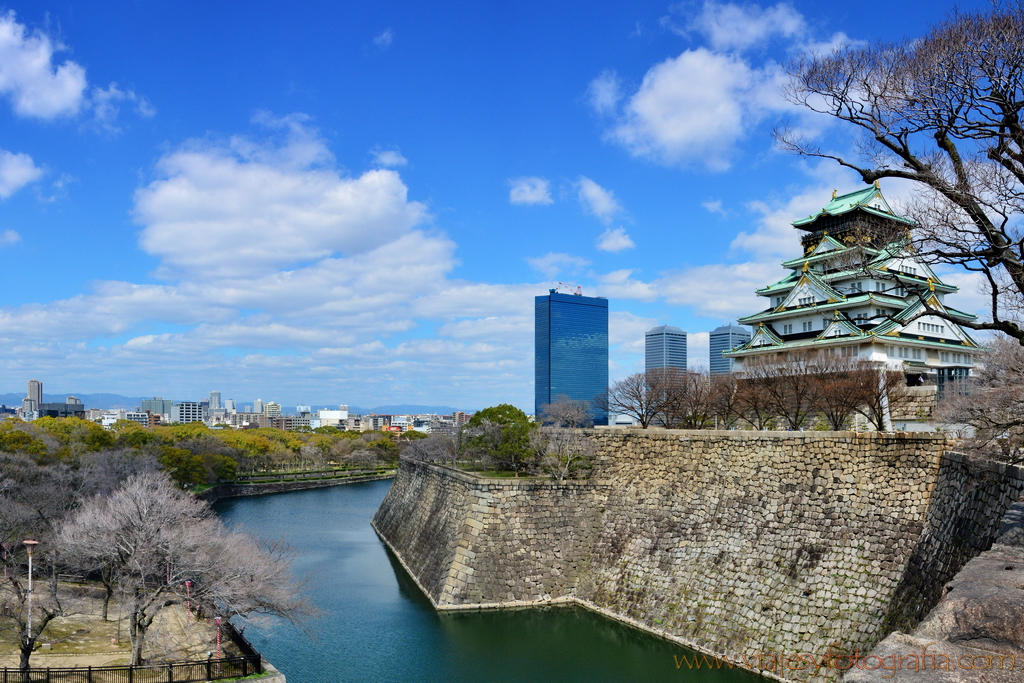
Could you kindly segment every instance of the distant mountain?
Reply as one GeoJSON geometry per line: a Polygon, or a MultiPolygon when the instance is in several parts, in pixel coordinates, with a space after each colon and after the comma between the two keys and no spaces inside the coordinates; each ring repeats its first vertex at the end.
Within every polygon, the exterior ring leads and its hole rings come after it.
{"type": "MultiPolygon", "coordinates": [[[[370,413],[385,414],[450,414],[460,409],[448,406],[435,406],[408,404],[399,404],[397,405],[389,405],[379,406],[366,410],[361,410],[362,414],[370,413]]],[[[350,412],[357,412],[354,408],[350,407],[350,412]]],[[[461,409],[464,412],[475,412],[470,410],[461,409]]]]}
{"type": "MultiPolygon", "coordinates": [[[[398,404],[396,405],[386,405],[369,408],[363,408],[359,406],[349,405],[349,413],[363,415],[372,413],[379,414],[450,414],[459,409],[448,406],[437,406],[410,404],[398,404]]],[[[320,409],[337,410],[338,406],[334,405],[311,405],[311,410],[315,412],[320,409]]],[[[282,408],[285,413],[295,412],[294,407],[283,406],[282,408]]],[[[466,413],[475,411],[462,409],[466,413]]]]}

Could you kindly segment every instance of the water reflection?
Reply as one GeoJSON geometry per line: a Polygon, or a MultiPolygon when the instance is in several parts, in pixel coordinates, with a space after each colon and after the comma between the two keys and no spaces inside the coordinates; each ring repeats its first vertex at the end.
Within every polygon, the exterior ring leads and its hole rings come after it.
{"type": "Polygon", "coordinates": [[[368,524],[391,482],[383,481],[292,493],[222,501],[217,507],[226,522],[270,538],[283,536],[302,552],[295,571],[311,576],[309,588],[312,599],[324,614],[310,625],[317,636],[315,642],[285,622],[271,628],[250,626],[245,633],[293,683],[380,682],[466,683],[613,682],[755,683],[764,679],[737,670],[677,670],[674,655],[691,654],[684,649],[576,607],[555,607],[527,610],[438,613],[368,524]]]}

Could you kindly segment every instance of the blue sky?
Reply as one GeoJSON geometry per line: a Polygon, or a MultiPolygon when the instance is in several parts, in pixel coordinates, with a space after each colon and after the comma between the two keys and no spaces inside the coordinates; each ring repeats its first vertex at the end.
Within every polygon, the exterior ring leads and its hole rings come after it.
{"type": "MultiPolygon", "coordinates": [[[[707,365],[707,331],[759,307],[752,291],[780,274],[779,261],[797,254],[798,242],[789,222],[824,205],[834,188],[855,189],[857,179],[829,164],[807,163],[773,148],[770,130],[787,121],[840,153],[853,149],[849,131],[795,109],[780,97],[780,64],[806,51],[850,41],[896,40],[919,35],[953,8],[952,2],[737,4],[713,2],[317,3],[148,3],[106,2],[8,3],[0,21],[0,318],[2,391],[20,391],[29,377],[44,380],[46,390],[196,397],[215,389],[228,397],[298,403],[428,403],[476,408],[507,401],[532,410],[533,297],[561,280],[610,299],[613,379],[641,369],[643,331],[660,323],[690,331],[692,364],[707,365]]],[[[976,311],[976,285],[961,272],[946,277],[964,288],[956,307],[976,311]]],[[[910,189],[882,185],[896,204],[910,189]]]]}

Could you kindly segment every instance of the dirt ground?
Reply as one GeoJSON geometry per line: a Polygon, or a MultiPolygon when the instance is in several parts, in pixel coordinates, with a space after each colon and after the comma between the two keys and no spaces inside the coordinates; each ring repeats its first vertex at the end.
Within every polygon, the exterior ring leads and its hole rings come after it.
{"type": "MultiPolygon", "coordinates": [[[[129,663],[130,643],[128,633],[128,619],[115,595],[111,602],[107,622],[102,619],[102,586],[88,584],[61,584],[59,590],[67,616],[52,620],[40,638],[30,662],[33,668],[112,665],[129,663]]],[[[175,605],[162,609],[147,633],[144,657],[148,663],[194,659],[206,659],[208,651],[216,655],[216,627],[213,619],[197,619],[194,614],[188,616],[184,605],[175,605]]],[[[18,634],[0,625],[0,667],[18,667],[18,634]]],[[[225,635],[222,639],[222,652],[225,657],[239,654],[232,642],[225,635]]],[[[11,601],[9,596],[0,591],[0,606],[11,601]]]]}

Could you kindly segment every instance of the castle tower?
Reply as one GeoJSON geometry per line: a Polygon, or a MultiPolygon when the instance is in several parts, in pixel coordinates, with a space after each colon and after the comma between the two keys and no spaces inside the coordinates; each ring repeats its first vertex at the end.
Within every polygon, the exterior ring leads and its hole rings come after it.
{"type": "Polygon", "coordinates": [[[738,320],[754,329],[750,341],[722,354],[735,360],[735,371],[742,371],[743,361],[751,357],[817,350],[882,363],[905,370],[911,383],[933,382],[941,386],[946,382],[968,376],[980,348],[960,325],[934,315],[909,320],[928,305],[961,321],[974,321],[978,316],[949,307],[945,299],[959,288],[942,282],[927,264],[916,259],[908,236],[914,222],[894,214],[876,185],[835,197],[817,214],[795,221],[792,226],[804,233],[801,237],[802,255],[781,264],[792,272],[780,280],[755,292],[768,301],[766,309],[738,320]]]}

